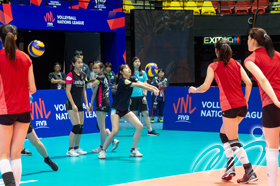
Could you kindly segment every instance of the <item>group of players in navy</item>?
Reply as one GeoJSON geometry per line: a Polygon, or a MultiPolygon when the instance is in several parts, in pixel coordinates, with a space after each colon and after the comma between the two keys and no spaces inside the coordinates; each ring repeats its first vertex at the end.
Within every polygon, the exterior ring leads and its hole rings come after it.
{"type": "MultiPolygon", "coordinates": [[[[135,132],[133,136],[133,144],[130,152],[130,156],[135,157],[142,157],[142,154],[136,149],[141,136],[143,125],[135,114],[129,110],[131,96],[134,88],[140,88],[144,90],[151,91],[156,95],[158,95],[159,91],[155,86],[140,82],[137,78],[131,75],[131,71],[128,65],[124,64],[119,67],[119,71],[117,75],[117,90],[112,104],[110,103],[109,94],[109,78],[105,71],[105,65],[101,62],[95,62],[93,67],[95,75],[95,77],[91,77],[92,81],[92,97],[90,107],[88,105],[87,94],[86,96],[85,86],[87,82],[87,76],[82,70],[83,64],[82,60],[83,56],[79,54],[73,57],[72,62],[72,67],[71,72],[68,73],[66,77],[66,91],[67,97],[66,104],[66,108],[73,126],[69,136],[69,148],[66,154],[69,156],[77,156],[86,154],[87,152],[83,151],[79,146],[80,141],[83,130],[84,117],[83,98],[87,112],[93,112],[93,103],[96,102],[97,127],[100,131],[100,146],[96,149],[91,150],[95,153],[99,153],[99,159],[105,159],[106,150],[111,143],[113,145],[112,150],[116,149],[119,143],[119,142],[115,137],[119,130],[119,119],[123,118],[135,127],[135,132]],[[107,113],[111,114],[112,128],[112,133],[106,126],[105,121],[107,113]]],[[[159,135],[153,130],[149,130],[148,135],[152,134],[159,135]]],[[[148,110],[147,105],[145,110],[148,110]]]]}

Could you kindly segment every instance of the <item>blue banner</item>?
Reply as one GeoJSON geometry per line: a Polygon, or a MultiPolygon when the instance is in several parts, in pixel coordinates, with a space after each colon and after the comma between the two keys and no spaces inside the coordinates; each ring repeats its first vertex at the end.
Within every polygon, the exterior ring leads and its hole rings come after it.
{"type": "Polygon", "coordinates": [[[123,4],[122,0],[94,0],[94,8],[97,9],[101,10],[114,11],[122,11],[122,2],[123,4]]]}
{"type": "MultiPolygon", "coordinates": [[[[222,114],[220,106],[219,93],[218,87],[211,87],[208,91],[204,93],[188,94],[188,87],[167,87],[165,108],[164,113],[164,118],[163,129],[167,130],[200,131],[215,132],[219,132],[222,124],[222,114]]],[[[253,86],[248,105],[249,105],[247,114],[239,126],[239,133],[251,133],[256,128],[262,128],[262,106],[260,98],[259,88],[253,86]]],[[[260,134],[261,130],[256,130],[254,133],[260,134]]]]}
{"type": "MultiPolygon", "coordinates": [[[[72,125],[67,112],[65,108],[66,97],[65,88],[60,90],[38,90],[33,96],[33,102],[31,106],[31,122],[36,132],[39,137],[48,137],[63,136],[68,135],[72,129],[72,125]]],[[[95,109],[95,102],[94,105],[94,111],[90,113],[84,113],[84,129],[83,133],[95,133],[100,131],[96,128],[97,121],[95,109]]],[[[106,127],[111,129],[111,125],[110,114],[107,114],[106,121],[106,127]]],[[[92,93],[91,89],[87,89],[87,96],[89,104],[91,99],[92,93]]],[[[110,92],[110,100],[112,103],[112,97],[110,92]]],[[[86,111],[84,103],[84,111],[86,111]]]]}
{"type": "Polygon", "coordinates": [[[21,29],[37,29],[52,30],[75,31],[85,31],[108,32],[116,32],[115,28],[116,29],[122,28],[121,29],[125,30],[125,24],[124,13],[120,12],[116,12],[98,11],[78,10],[60,9],[40,7],[11,5],[11,7],[9,10],[11,15],[6,18],[10,20],[10,23],[15,25],[21,29]],[[92,17],[98,17],[98,19],[92,19],[92,17]]]}
{"type": "MultiPolygon", "coordinates": [[[[101,11],[77,10],[58,8],[54,8],[30,6],[25,6],[5,4],[0,4],[0,24],[11,24],[15,25],[19,29],[32,29],[43,30],[76,31],[99,32],[104,32],[104,51],[105,61],[110,61],[113,65],[113,71],[117,71],[119,66],[126,62],[125,28],[125,13],[121,12],[107,11],[101,11]]],[[[46,46],[46,51],[48,50],[48,46],[46,46]]]]}

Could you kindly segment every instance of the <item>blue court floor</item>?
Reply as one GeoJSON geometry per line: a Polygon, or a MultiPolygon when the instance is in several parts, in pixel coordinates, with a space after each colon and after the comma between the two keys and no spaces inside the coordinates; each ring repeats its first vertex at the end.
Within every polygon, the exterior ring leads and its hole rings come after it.
{"type": "MultiPolygon", "coordinates": [[[[25,141],[25,147],[34,154],[28,157],[22,157],[23,173],[21,181],[23,186],[54,186],[69,185],[82,186],[87,185],[106,186],[169,176],[203,171],[213,169],[220,169],[224,167],[226,160],[219,137],[219,133],[182,131],[168,131],[157,129],[155,130],[161,134],[157,137],[147,136],[147,130],[145,126],[138,147],[143,156],[142,158],[133,158],[129,157],[134,129],[130,127],[122,127],[117,137],[120,142],[119,146],[115,151],[111,151],[111,145],[108,150],[106,160],[98,160],[98,154],[93,154],[92,149],[97,148],[100,144],[99,133],[82,135],[81,146],[89,154],[78,157],[67,157],[66,153],[68,146],[68,136],[41,139],[47,150],[51,159],[59,165],[59,170],[56,172],[52,171],[43,161],[43,159],[29,141],[25,141]]],[[[265,143],[263,137],[246,134],[240,134],[240,140],[247,152],[250,161],[254,164],[265,165],[264,150],[265,143]]]]}

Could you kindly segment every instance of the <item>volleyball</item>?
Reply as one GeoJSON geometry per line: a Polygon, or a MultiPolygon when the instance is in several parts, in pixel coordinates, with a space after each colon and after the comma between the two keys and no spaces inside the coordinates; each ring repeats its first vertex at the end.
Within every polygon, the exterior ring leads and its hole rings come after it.
{"type": "Polygon", "coordinates": [[[38,40],[35,40],[31,42],[28,46],[28,53],[33,57],[38,57],[42,56],[45,51],[45,46],[43,42],[38,40]]]}
{"type": "Polygon", "coordinates": [[[154,77],[156,74],[157,76],[158,68],[156,63],[148,63],[145,68],[145,70],[148,76],[150,77],[154,77]]]}

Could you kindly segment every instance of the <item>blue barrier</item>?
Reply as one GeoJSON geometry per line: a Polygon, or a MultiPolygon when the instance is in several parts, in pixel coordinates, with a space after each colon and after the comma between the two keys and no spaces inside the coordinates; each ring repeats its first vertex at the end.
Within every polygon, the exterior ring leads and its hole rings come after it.
{"type": "MultiPolygon", "coordinates": [[[[65,109],[66,96],[65,89],[59,90],[38,90],[33,96],[33,102],[31,108],[31,122],[36,132],[39,137],[48,137],[63,136],[68,135],[72,129],[72,125],[69,118],[67,111],[65,109]]],[[[95,106],[94,111],[90,113],[84,113],[85,118],[84,125],[84,133],[94,133],[99,132],[96,126],[96,120],[95,106]]],[[[111,129],[111,125],[110,114],[108,114],[106,118],[106,127],[111,129]]],[[[87,97],[90,105],[92,93],[91,89],[87,89],[87,97]]],[[[112,97],[110,94],[110,100],[112,103],[112,97]]],[[[85,105],[84,105],[84,109],[86,112],[85,105]]]]}
{"type": "MultiPolygon", "coordinates": [[[[200,94],[188,94],[188,87],[168,87],[166,94],[166,102],[165,104],[163,130],[170,130],[195,131],[219,132],[222,122],[220,105],[219,100],[219,91],[217,87],[211,87],[206,93],[200,94]]],[[[66,94],[64,90],[38,90],[33,96],[33,101],[31,111],[32,123],[38,136],[41,137],[49,137],[69,135],[72,127],[68,114],[65,109],[66,94]]],[[[256,128],[261,128],[262,110],[259,92],[259,88],[253,87],[252,90],[249,102],[249,108],[246,116],[239,126],[239,133],[251,133],[256,128]]],[[[96,127],[96,115],[95,110],[91,113],[85,113],[84,133],[94,133],[99,131],[96,127]]],[[[151,111],[152,103],[150,93],[148,93],[147,102],[151,111]]],[[[106,120],[106,127],[111,128],[111,122],[109,114],[106,120]]],[[[89,102],[93,93],[91,90],[87,88],[87,95],[89,102]]],[[[253,133],[260,134],[261,130],[257,130],[253,133]]],[[[110,99],[112,104],[112,98],[110,93],[110,99]]]]}
{"type": "MultiPolygon", "coordinates": [[[[218,87],[212,87],[206,92],[202,94],[199,93],[195,94],[188,94],[188,87],[168,87],[166,94],[166,100],[164,114],[164,118],[163,129],[167,130],[200,131],[215,132],[219,132],[220,128],[222,124],[222,115],[220,106],[219,95],[219,91],[218,87]]],[[[239,126],[239,133],[251,133],[256,128],[260,128],[262,125],[262,106],[260,98],[259,90],[257,87],[253,87],[250,97],[248,105],[249,105],[248,111],[246,116],[239,126]]],[[[260,130],[253,132],[256,134],[260,134],[260,130]]]]}

